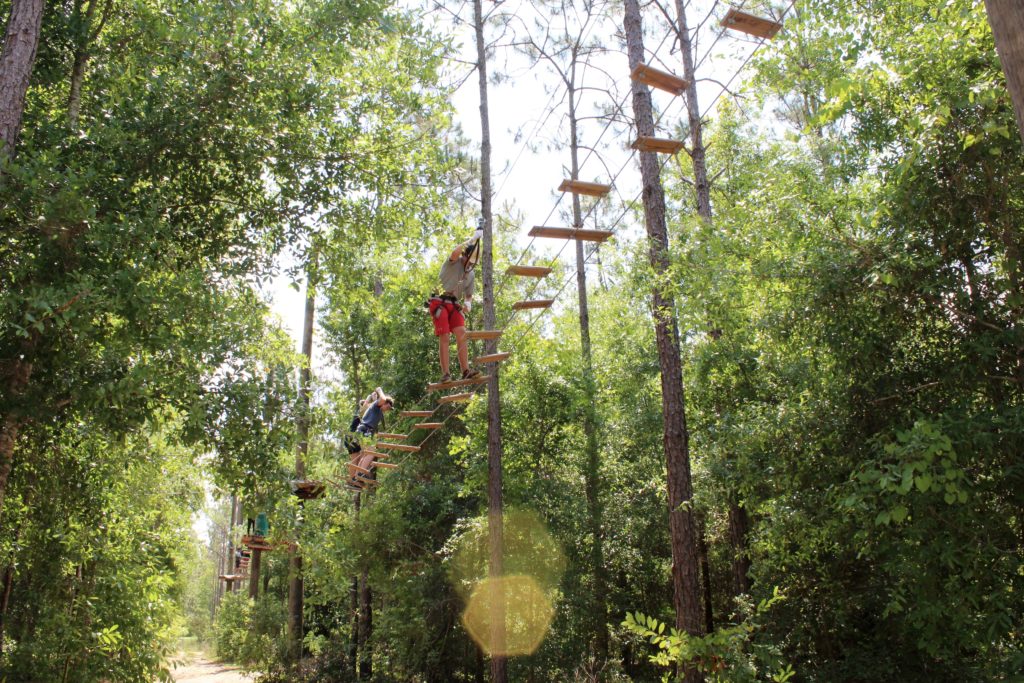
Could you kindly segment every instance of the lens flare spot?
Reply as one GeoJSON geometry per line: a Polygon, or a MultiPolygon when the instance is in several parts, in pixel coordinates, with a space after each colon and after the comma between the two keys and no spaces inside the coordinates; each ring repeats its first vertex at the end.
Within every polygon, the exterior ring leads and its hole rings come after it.
{"type": "Polygon", "coordinates": [[[554,615],[554,606],[546,592],[533,577],[526,575],[512,575],[500,577],[487,578],[479,582],[470,597],[462,619],[467,632],[489,656],[518,656],[532,654],[544,640],[554,615]]]}

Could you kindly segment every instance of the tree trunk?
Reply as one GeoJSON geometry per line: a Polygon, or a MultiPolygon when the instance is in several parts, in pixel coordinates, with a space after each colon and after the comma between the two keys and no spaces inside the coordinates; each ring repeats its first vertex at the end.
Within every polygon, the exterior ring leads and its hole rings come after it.
{"type": "MultiPolygon", "coordinates": [[[[481,261],[483,285],[483,329],[495,329],[496,323],[493,276],[493,246],[492,195],[490,162],[491,150],[487,89],[487,75],[482,0],[474,0],[474,11],[480,103],[481,131],[481,211],[484,225],[483,230],[481,261]]],[[[489,369],[490,379],[488,383],[488,487],[489,577],[500,577],[503,573],[502,431],[499,385],[499,366],[493,363],[489,369]]],[[[504,642],[504,611],[500,601],[491,607],[496,611],[492,614],[492,644],[504,642]]],[[[491,670],[493,683],[507,683],[507,662],[505,657],[492,655],[491,670]]],[[[485,342],[485,353],[494,353],[497,349],[497,340],[489,340],[485,342]]]]}
{"type": "Polygon", "coordinates": [[[697,82],[693,58],[693,52],[683,0],[676,0],[676,5],[678,20],[678,34],[684,69],[684,77],[688,82],[686,97],[691,146],[690,153],[693,168],[696,203],[698,215],[705,220],[711,220],[710,188],[706,165],[706,151],[702,138],[702,126],[697,93],[697,82]]]}
{"type": "Polygon", "coordinates": [[[3,654],[4,642],[4,637],[6,622],[6,615],[13,586],[15,571],[14,563],[8,564],[4,572],[2,588],[0,588],[0,654],[3,654]]]}
{"type": "MultiPolygon", "coordinates": [[[[692,489],[678,328],[674,299],[655,284],[652,301],[661,376],[663,415],[663,443],[666,459],[670,533],[672,556],[673,601],[676,614],[676,627],[693,635],[703,635],[703,618],[699,588],[698,547],[692,509],[692,489]]],[[[654,153],[640,152],[646,229],[649,237],[649,257],[654,273],[667,273],[669,264],[664,192],[661,184],[659,163],[654,153]]],[[[625,31],[631,70],[643,63],[644,52],[641,19],[638,0],[625,0],[625,31]]],[[[632,85],[633,105],[638,135],[653,136],[655,131],[650,93],[646,86],[634,81],[632,85]]],[[[688,670],[685,678],[689,682],[702,680],[696,671],[688,670]]]]}
{"type": "Polygon", "coordinates": [[[750,561],[747,545],[747,539],[749,531],[749,517],[745,508],[740,506],[738,502],[731,501],[729,507],[728,518],[729,536],[733,557],[732,561],[733,593],[736,596],[749,593],[751,588],[751,582],[749,578],[750,561]]]}
{"type": "MultiPolygon", "coordinates": [[[[600,458],[596,409],[596,394],[589,323],[589,313],[584,249],[582,240],[575,240],[580,335],[584,377],[584,400],[583,423],[586,446],[586,468],[584,474],[590,530],[593,539],[591,549],[591,566],[593,574],[592,614],[593,618],[594,653],[598,670],[602,670],[609,654],[607,580],[603,554],[603,506],[601,498],[600,458]]],[[[576,63],[575,54],[568,82],[571,166],[571,178],[579,180],[579,148],[575,82],[576,63]]],[[[572,194],[573,227],[582,228],[582,216],[579,195],[572,194]]]]}
{"type": "Polygon", "coordinates": [[[0,158],[12,156],[23,119],[26,94],[29,86],[32,69],[38,46],[45,0],[12,0],[3,49],[0,53],[0,158]]]}
{"type": "Polygon", "coordinates": [[[994,34],[997,51],[1007,80],[1008,87],[1014,107],[1020,137],[1024,142],[1024,5],[1018,0],[985,0],[989,21],[994,34]]]}
{"type": "Polygon", "coordinates": [[[701,572],[701,584],[703,596],[704,614],[704,625],[706,633],[712,633],[714,629],[713,607],[710,577],[710,568],[706,538],[706,526],[702,519],[697,525],[699,549],[699,560],[701,572]]]}
{"type": "MultiPolygon", "coordinates": [[[[226,573],[229,575],[235,575],[237,566],[235,547],[234,547],[232,534],[235,523],[235,519],[237,503],[236,495],[232,494],[230,498],[230,508],[228,526],[227,539],[228,549],[227,553],[228,557],[228,569],[226,573]]],[[[227,583],[227,592],[233,592],[234,588],[234,582],[229,580],[227,583]]]]}
{"type": "MultiPolygon", "coordinates": [[[[315,308],[315,287],[314,274],[317,268],[318,255],[314,250],[308,269],[303,331],[302,352],[304,363],[300,373],[299,409],[296,422],[298,437],[295,466],[296,478],[302,481],[305,477],[305,468],[304,459],[308,452],[312,349],[315,308]]],[[[302,657],[303,623],[303,591],[302,558],[297,544],[290,546],[288,606],[288,653],[292,661],[298,661],[302,657]]],[[[300,499],[299,504],[299,526],[304,505],[300,499]]],[[[295,531],[297,540],[299,529],[295,531]]]]}
{"type": "Polygon", "coordinates": [[[372,591],[368,578],[368,570],[364,568],[360,580],[358,638],[359,636],[359,664],[358,679],[363,680],[370,680],[372,676],[372,649],[369,644],[372,633],[372,591]]]}
{"type": "Polygon", "coordinates": [[[258,599],[259,593],[259,584],[261,572],[261,567],[262,549],[252,549],[251,554],[249,588],[249,597],[254,601],[258,599]]]}

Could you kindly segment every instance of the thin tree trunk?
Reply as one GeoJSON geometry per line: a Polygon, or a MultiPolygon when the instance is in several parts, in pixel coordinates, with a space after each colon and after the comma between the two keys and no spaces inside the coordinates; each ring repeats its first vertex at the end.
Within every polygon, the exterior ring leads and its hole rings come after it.
{"type": "MultiPolygon", "coordinates": [[[[296,422],[298,437],[295,466],[296,478],[302,481],[305,477],[305,467],[304,460],[308,452],[310,413],[311,375],[313,332],[315,309],[315,281],[314,274],[317,268],[318,256],[314,250],[308,269],[303,331],[302,350],[304,361],[300,374],[299,408],[296,422]]],[[[303,590],[302,559],[297,543],[291,547],[289,567],[288,614],[288,647],[289,657],[294,661],[300,660],[302,655],[303,625],[303,590]]],[[[299,500],[299,514],[301,519],[303,501],[299,500]]]]}
{"type": "MultiPolygon", "coordinates": [[[[676,614],[676,627],[693,635],[702,635],[704,626],[699,586],[698,547],[692,509],[692,487],[678,329],[673,298],[655,284],[652,300],[661,377],[663,416],[663,443],[666,459],[670,533],[672,556],[673,601],[676,614]]],[[[641,152],[640,156],[646,228],[650,247],[649,253],[652,269],[659,274],[667,272],[669,264],[664,192],[660,180],[660,169],[655,153],[641,152]]],[[[631,70],[643,63],[644,53],[641,18],[638,0],[625,0],[625,31],[631,70]]],[[[650,93],[646,86],[634,81],[632,87],[634,113],[638,135],[653,136],[655,131],[650,93]]],[[[686,680],[691,683],[703,678],[693,669],[686,671],[686,680]]]]}
{"type": "Polygon", "coordinates": [[[7,565],[4,574],[2,589],[0,593],[0,654],[3,653],[6,622],[6,616],[13,587],[15,568],[13,563],[7,565]]]}
{"type": "MultiPolygon", "coordinates": [[[[227,537],[228,549],[228,569],[226,573],[233,576],[235,574],[237,566],[236,559],[236,554],[232,534],[235,523],[235,519],[237,503],[236,495],[232,494],[230,498],[230,508],[227,537]]],[[[228,581],[227,586],[228,592],[234,592],[234,581],[228,581]]]]}
{"type": "Polygon", "coordinates": [[[708,549],[706,539],[706,525],[702,520],[697,526],[699,549],[699,560],[701,572],[701,584],[703,596],[705,633],[712,633],[714,630],[714,625],[712,595],[710,579],[710,565],[708,555],[708,549]]]}
{"type": "Polygon", "coordinates": [[[985,0],[989,21],[994,35],[997,50],[1007,81],[1008,88],[1014,107],[1020,137],[1024,142],[1024,5],[1018,0],[985,0]]]}
{"type": "Polygon", "coordinates": [[[12,0],[11,8],[6,29],[4,46],[0,55],[0,158],[12,156],[22,123],[26,96],[39,41],[44,4],[44,0],[12,0]]]}
{"type": "MultiPolygon", "coordinates": [[[[603,552],[603,506],[601,498],[600,458],[596,409],[596,394],[589,323],[589,313],[584,249],[582,240],[575,240],[580,333],[584,378],[584,399],[583,424],[586,443],[586,467],[584,475],[591,534],[593,538],[590,557],[593,576],[593,588],[592,603],[594,650],[598,670],[602,669],[609,656],[607,581],[603,552]]],[[[575,53],[568,84],[571,166],[572,179],[579,180],[579,147],[575,81],[576,64],[575,53]]],[[[572,194],[573,226],[582,229],[582,214],[579,196],[572,194]]]]}
{"type": "Polygon", "coordinates": [[[358,679],[363,680],[370,680],[372,676],[372,649],[369,644],[372,633],[372,591],[368,578],[368,570],[364,568],[360,579],[359,614],[358,634],[359,638],[359,664],[358,679]]]}
{"type": "Polygon", "coordinates": [[[702,126],[697,93],[697,82],[694,65],[692,43],[688,28],[685,8],[683,0],[676,0],[678,23],[678,34],[684,69],[684,77],[689,83],[686,92],[686,99],[691,145],[690,153],[694,176],[694,188],[698,215],[707,220],[711,219],[710,189],[706,165],[706,151],[702,138],[702,126]]]}
{"type": "MultiPolygon", "coordinates": [[[[482,0],[474,0],[474,11],[480,103],[481,131],[481,211],[484,225],[483,230],[481,261],[483,285],[483,322],[485,330],[495,329],[496,323],[493,278],[493,236],[491,172],[490,168],[491,144],[489,129],[486,56],[482,0]]],[[[500,411],[499,366],[493,363],[489,369],[488,396],[488,503],[489,553],[489,576],[493,578],[503,576],[502,424],[500,411]]],[[[504,644],[505,615],[501,599],[492,606],[492,645],[504,644]]],[[[507,659],[503,656],[495,656],[492,652],[491,669],[493,683],[507,683],[507,659]]],[[[486,354],[497,351],[497,340],[488,340],[485,344],[486,354]]]]}
{"type": "Polygon", "coordinates": [[[749,577],[750,562],[747,541],[749,530],[749,517],[745,508],[740,506],[735,500],[729,503],[728,519],[729,535],[733,557],[732,561],[733,595],[737,596],[749,593],[751,588],[751,581],[749,577]]]}

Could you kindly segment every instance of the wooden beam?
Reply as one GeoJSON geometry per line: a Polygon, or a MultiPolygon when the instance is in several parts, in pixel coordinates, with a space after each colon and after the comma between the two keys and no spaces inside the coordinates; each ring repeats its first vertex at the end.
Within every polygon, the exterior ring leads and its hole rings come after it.
{"type": "Polygon", "coordinates": [[[452,388],[484,384],[489,380],[489,376],[485,375],[481,375],[473,378],[462,380],[456,380],[440,383],[427,384],[428,391],[440,391],[452,388]]]}
{"type": "Polygon", "coordinates": [[[549,308],[553,303],[553,299],[545,299],[541,300],[528,300],[516,302],[512,306],[513,310],[538,309],[542,309],[549,308]]]}
{"type": "Polygon", "coordinates": [[[514,275],[530,277],[544,277],[552,272],[552,268],[539,266],[517,265],[509,267],[506,272],[509,274],[514,275]]]}
{"type": "Polygon", "coordinates": [[[772,39],[782,27],[782,23],[774,20],[753,15],[735,8],[730,8],[720,24],[726,28],[739,31],[763,39],[772,39]]]}
{"type": "Polygon", "coordinates": [[[432,416],[434,412],[432,409],[427,411],[402,411],[398,414],[402,417],[414,417],[419,418],[432,416]]]}
{"type": "Polygon", "coordinates": [[[360,459],[363,456],[372,456],[375,458],[386,458],[391,457],[387,454],[369,450],[365,448],[359,452],[360,459]]]}
{"type": "Polygon", "coordinates": [[[644,136],[640,136],[631,144],[631,148],[643,152],[649,152],[671,154],[676,154],[684,148],[684,142],[674,140],[644,136]]]}
{"type": "Polygon", "coordinates": [[[466,339],[471,341],[478,340],[488,340],[500,338],[503,333],[503,330],[475,330],[466,332],[466,339]]]}
{"type": "Polygon", "coordinates": [[[640,64],[631,71],[631,79],[678,96],[683,94],[689,86],[689,82],[675,75],[644,64],[640,64]]]}
{"type": "Polygon", "coordinates": [[[413,425],[413,429],[417,429],[430,430],[441,428],[444,424],[441,422],[430,422],[428,423],[421,423],[413,425]]]}
{"type": "Polygon", "coordinates": [[[383,432],[376,433],[376,438],[383,439],[404,440],[408,438],[408,436],[404,434],[387,433],[383,432]]]}
{"type": "Polygon", "coordinates": [[[380,462],[382,463],[376,463],[376,467],[384,469],[395,469],[399,467],[399,464],[390,463],[386,463],[380,462]]]}
{"type": "Polygon", "coordinates": [[[418,452],[421,448],[418,446],[414,446],[406,444],[378,443],[376,448],[395,450],[410,452],[418,452]]]}
{"type": "Polygon", "coordinates": [[[484,355],[477,357],[474,361],[475,364],[482,365],[484,364],[501,362],[509,358],[511,354],[510,352],[499,352],[492,354],[484,355]]]}
{"type": "Polygon", "coordinates": [[[455,394],[441,397],[438,401],[439,404],[443,404],[469,401],[473,397],[474,393],[463,393],[461,394],[455,394]]]}
{"type": "Polygon", "coordinates": [[[353,471],[357,472],[361,472],[367,474],[372,474],[371,470],[364,468],[354,464],[349,463],[347,466],[351,475],[353,471]]]}
{"type": "Polygon", "coordinates": [[[569,179],[564,179],[557,189],[561,192],[569,192],[574,194],[597,197],[605,197],[610,191],[612,186],[603,184],[569,179]]]}
{"type": "Polygon", "coordinates": [[[562,239],[574,239],[583,241],[598,242],[604,242],[614,234],[610,231],[586,229],[540,226],[535,226],[529,231],[529,236],[562,239]]]}

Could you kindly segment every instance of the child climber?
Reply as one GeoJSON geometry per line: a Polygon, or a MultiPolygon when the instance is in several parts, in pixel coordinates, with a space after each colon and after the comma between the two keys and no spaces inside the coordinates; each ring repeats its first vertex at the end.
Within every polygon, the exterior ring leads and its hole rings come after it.
{"type": "MultiPolygon", "coordinates": [[[[357,435],[355,438],[349,436],[345,436],[345,445],[350,455],[349,465],[354,465],[366,470],[371,470],[375,456],[362,454],[362,448],[358,440],[359,435],[371,437],[377,432],[383,420],[384,413],[390,411],[394,406],[394,399],[385,393],[381,387],[377,387],[360,405],[359,414],[355,415],[349,431],[357,435]]],[[[355,470],[350,477],[350,485],[368,476],[355,470]]]]}
{"type": "Polygon", "coordinates": [[[433,294],[427,304],[434,326],[434,332],[439,341],[439,352],[442,375],[440,382],[450,381],[450,335],[455,334],[458,359],[462,372],[461,379],[469,379],[480,374],[478,370],[469,367],[464,312],[469,313],[474,286],[474,268],[479,259],[480,241],[483,233],[481,220],[473,237],[456,247],[442,266],[439,277],[443,294],[433,294]]]}

